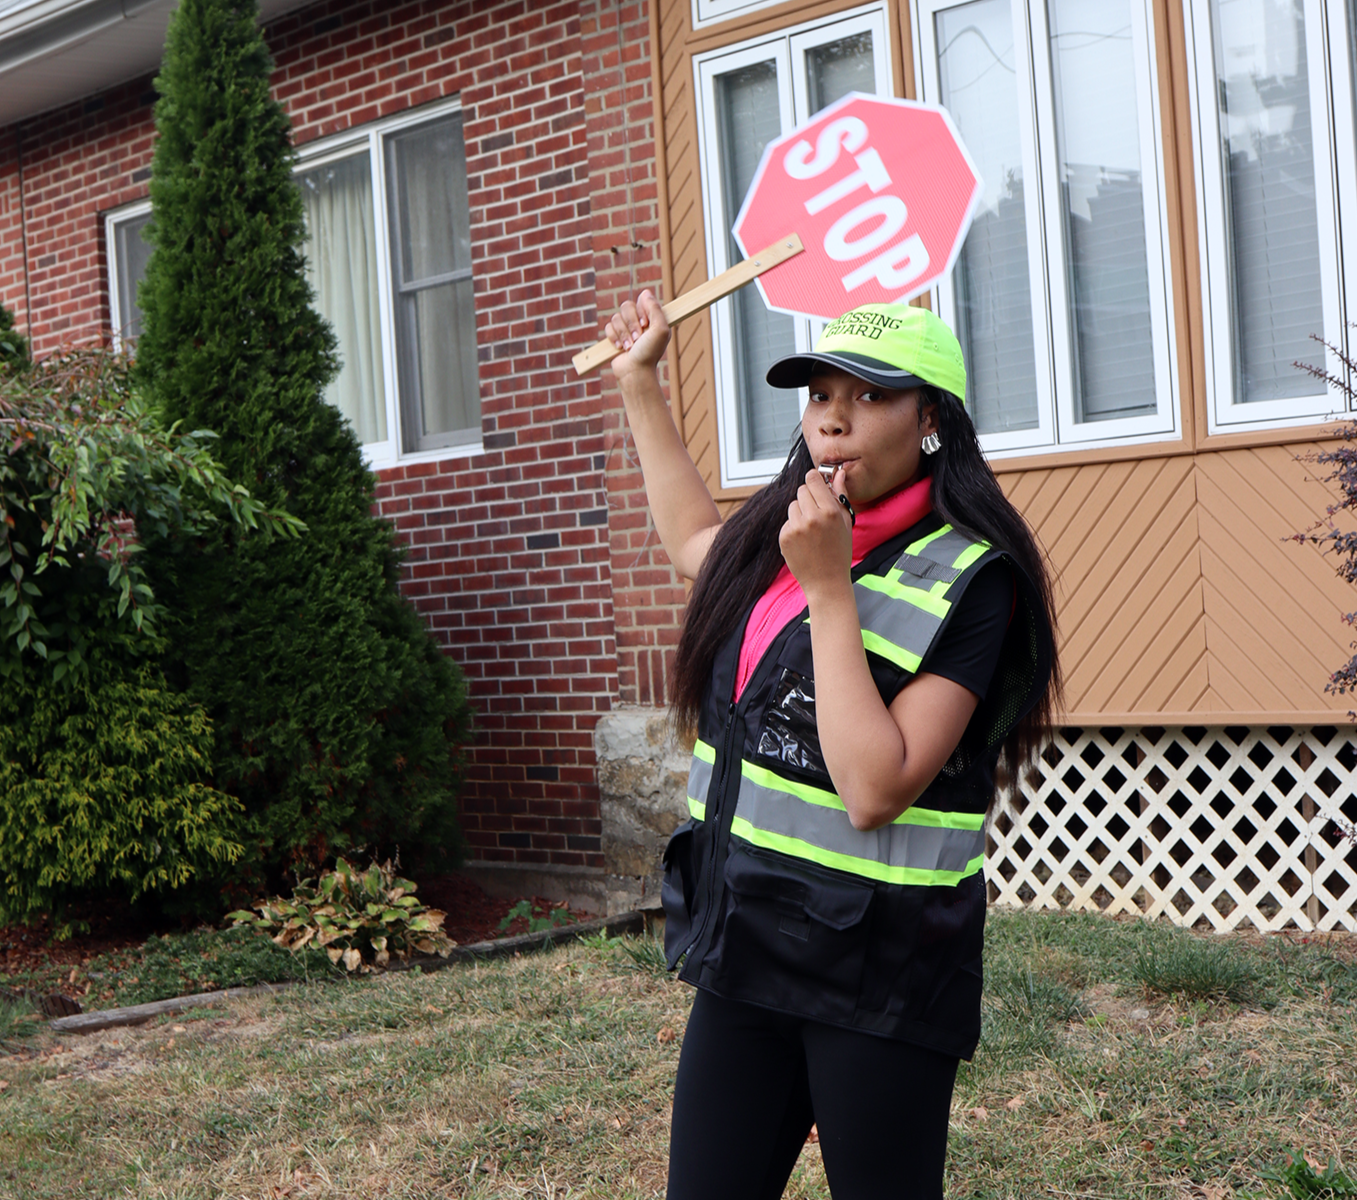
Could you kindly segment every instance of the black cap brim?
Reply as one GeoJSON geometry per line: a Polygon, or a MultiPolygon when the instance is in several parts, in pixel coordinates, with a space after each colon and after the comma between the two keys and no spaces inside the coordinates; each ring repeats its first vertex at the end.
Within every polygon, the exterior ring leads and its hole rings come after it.
{"type": "Polygon", "coordinates": [[[894,368],[890,364],[864,356],[848,353],[807,352],[781,358],[771,365],[766,375],[767,383],[776,388],[797,388],[807,386],[812,375],[823,366],[835,367],[886,389],[900,390],[924,386],[927,381],[911,373],[894,368]]]}

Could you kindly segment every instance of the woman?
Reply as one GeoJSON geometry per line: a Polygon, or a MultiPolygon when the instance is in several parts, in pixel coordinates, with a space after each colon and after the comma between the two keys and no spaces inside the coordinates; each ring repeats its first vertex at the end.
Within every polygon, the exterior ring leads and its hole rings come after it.
{"type": "Polygon", "coordinates": [[[996,767],[1014,773],[1033,758],[1057,695],[1050,579],[1032,534],[996,484],[963,406],[966,373],[956,337],[927,309],[870,304],[828,324],[813,353],[782,358],[767,373],[773,387],[809,387],[809,402],[785,469],[724,524],[669,415],[655,371],[670,335],[658,300],[647,291],[612,317],[607,333],[622,352],[614,361],[658,534],[678,571],[695,582],[676,657],[674,711],[680,726],[697,733],[688,793],[691,819],[677,829],[665,854],[666,945],[671,965],[698,988],[681,1051],[671,1135],[669,1200],[778,1198],[814,1122],[834,1198],[941,1197],[949,1111],[957,1063],[974,1053],[980,1026],[984,819],[994,796],[996,767]]]}

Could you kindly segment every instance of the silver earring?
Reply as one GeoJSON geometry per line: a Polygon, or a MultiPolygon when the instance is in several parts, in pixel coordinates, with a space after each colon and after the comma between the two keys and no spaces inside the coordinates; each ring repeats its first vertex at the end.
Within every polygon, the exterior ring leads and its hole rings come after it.
{"type": "Polygon", "coordinates": [[[922,439],[921,446],[923,453],[930,455],[934,454],[940,450],[942,444],[937,432],[932,432],[922,439]]]}

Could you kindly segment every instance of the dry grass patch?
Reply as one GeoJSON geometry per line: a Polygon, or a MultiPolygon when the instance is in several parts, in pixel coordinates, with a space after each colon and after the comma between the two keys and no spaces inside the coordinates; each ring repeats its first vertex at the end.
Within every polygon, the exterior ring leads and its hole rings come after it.
{"type": "MultiPolygon", "coordinates": [[[[59,1040],[42,1031],[0,1063],[0,1196],[47,1197],[466,1197],[655,1197],[663,1194],[673,1076],[690,1000],[689,991],[656,969],[653,943],[599,939],[520,959],[291,990],[276,997],[252,997],[143,1028],[59,1040]]],[[[1139,941],[1176,935],[1153,926],[1112,920],[994,913],[985,1037],[975,1062],[960,1073],[954,1110],[949,1196],[978,1198],[1089,1197],[1212,1200],[1281,1194],[1261,1177],[1292,1145],[1351,1164],[1357,1162],[1356,969],[1349,941],[1322,947],[1235,940],[1257,983],[1250,1005],[1148,993],[1133,973],[1139,941]]],[[[828,1198],[817,1146],[805,1152],[787,1195],[799,1200],[828,1198]]]]}

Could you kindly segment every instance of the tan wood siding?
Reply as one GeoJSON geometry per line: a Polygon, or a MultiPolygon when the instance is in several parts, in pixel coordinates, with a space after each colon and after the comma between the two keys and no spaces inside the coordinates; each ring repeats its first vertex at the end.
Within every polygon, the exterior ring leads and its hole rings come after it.
{"type": "Polygon", "coordinates": [[[1331,671],[1348,658],[1350,633],[1341,616],[1355,605],[1351,589],[1318,550],[1285,539],[1315,522],[1334,492],[1298,457],[1307,447],[1276,446],[1009,473],[1001,477],[1006,490],[1037,531],[1056,568],[1067,713],[1073,724],[1126,719],[1144,722],[1342,719],[1350,704],[1323,691],[1331,671]]]}

